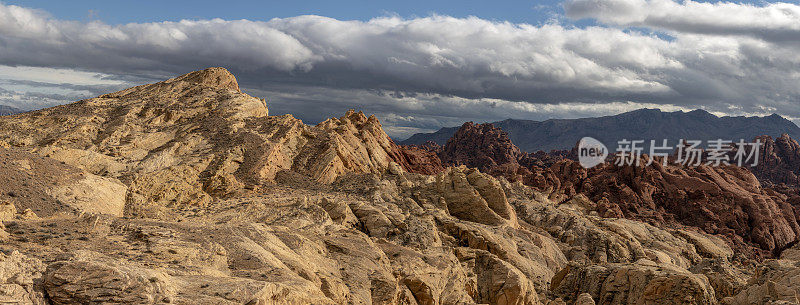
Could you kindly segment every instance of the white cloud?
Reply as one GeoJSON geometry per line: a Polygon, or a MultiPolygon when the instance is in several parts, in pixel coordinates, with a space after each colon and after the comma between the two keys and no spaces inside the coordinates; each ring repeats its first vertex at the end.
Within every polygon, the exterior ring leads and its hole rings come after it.
{"type": "Polygon", "coordinates": [[[800,38],[800,5],[789,3],[771,3],[760,6],[752,4],[725,2],[698,2],[689,0],[678,2],[671,0],[568,0],[563,4],[568,17],[577,19],[591,18],[607,24],[645,27],[676,32],[717,35],[733,35],[750,36],[770,41],[791,41],[796,43],[800,38]]]}
{"type": "Polygon", "coordinates": [[[313,123],[352,107],[379,114],[390,131],[397,134],[449,125],[457,125],[465,120],[488,121],[511,117],[537,119],[609,114],[642,107],[669,109],[702,108],[713,112],[730,113],[732,104],[739,113],[759,113],[768,108],[788,117],[800,117],[797,102],[800,98],[800,55],[797,51],[797,40],[778,39],[798,29],[795,4],[742,5],[738,4],[624,0],[572,0],[564,4],[568,15],[575,18],[593,18],[613,26],[575,27],[553,23],[538,26],[486,20],[474,17],[460,18],[436,16],[408,19],[390,16],[364,21],[345,21],[319,16],[302,16],[261,21],[215,19],[117,25],[58,20],[40,11],[9,5],[0,5],[0,65],[54,68],[83,71],[72,78],[45,70],[40,73],[27,72],[28,81],[51,87],[64,82],[85,85],[75,89],[93,92],[106,87],[90,82],[94,79],[131,83],[165,78],[213,65],[231,68],[247,91],[261,93],[273,102],[274,113],[290,112],[313,123]],[[666,38],[626,28],[633,26],[669,31],[671,37],[666,38]]]}
{"type": "Polygon", "coordinates": [[[16,67],[0,65],[0,79],[27,81],[51,83],[56,84],[60,83],[76,85],[121,85],[126,83],[117,79],[113,79],[114,76],[100,73],[80,71],[69,69],[61,69],[41,67],[30,67],[24,66],[20,67],[16,67]]]}

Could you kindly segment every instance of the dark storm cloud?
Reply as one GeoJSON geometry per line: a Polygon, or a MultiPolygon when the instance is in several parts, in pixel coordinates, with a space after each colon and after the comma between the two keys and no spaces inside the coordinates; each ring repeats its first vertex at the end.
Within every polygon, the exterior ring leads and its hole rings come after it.
{"type": "Polygon", "coordinates": [[[601,0],[589,1],[575,0],[564,4],[569,17],[593,18],[613,26],[670,29],[670,39],[615,27],[576,28],[557,24],[533,25],[441,16],[408,19],[385,17],[364,21],[344,21],[318,16],[302,16],[265,21],[233,20],[192,20],[112,26],[97,22],[84,23],[54,19],[42,12],[21,7],[0,5],[0,65],[51,67],[97,72],[134,83],[164,78],[211,66],[223,66],[233,70],[246,92],[272,100],[271,113],[292,113],[313,123],[355,107],[378,115],[391,135],[403,136],[413,131],[456,125],[465,120],[496,120],[510,117],[538,119],[612,114],[645,106],[672,109],[702,108],[721,114],[765,114],[776,112],[792,118],[800,117],[798,108],[800,55],[791,39],[778,39],[768,31],[791,31],[796,28],[795,5],[738,8],[722,5],[678,4],[668,1],[601,0]],[[730,31],[723,33],[701,24],[688,31],[678,16],[642,16],[660,6],[703,7],[700,17],[730,31]],[[747,24],[750,10],[775,19],[770,24],[747,24]],[[724,23],[724,14],[735,14],[737,23],[724,23]]]}

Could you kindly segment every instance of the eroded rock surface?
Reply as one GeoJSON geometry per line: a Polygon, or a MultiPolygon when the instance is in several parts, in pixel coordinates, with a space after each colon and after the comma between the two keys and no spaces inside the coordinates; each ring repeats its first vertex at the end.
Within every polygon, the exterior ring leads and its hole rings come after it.
{"type": "Polygon", "coordinates": [[[17,148],[0,149],[0,163],[6,164],[0,167],[0,197],[3,202],[0,206],[0,220],[9,220],[19,217],[15,213],[23,213],[26,209],[39,216],[50,216],[59,214],[94,213],[123,216],[128,187],[115,178],[97,176],[79,168],[58,162],[53,159],[33,154],[17,148]]]}
{"type": "Polygon", "coordinates": [[[621,264],[578,266],[569,266],[560,272],[558,279],[553,281],[553,288],[554,292],[568,302],[572,300],[576,300],[584,293],[588,293],[594,301],[600,304],[717,304],[713,289],[705,276],[691,273],[668,265],[660,265],[646,260],[642,260],[631,264],[621,264]]]}
{"type": "MultiPolygon", "coordinates": [[[[800,229],[795,206],[800,204],[800,197],[782,193],[762,185],[753,173],[746,169],[735,166],[714,167],[705,165],[694,167],[683,166],[671,162],[664,167],[659,161],[648,165],[646,156],[638,166],[618,166],[606,163],[588,170],[561,154],[529,154],[521,151],[508,139],[507,134],[489,124],[465,123],[439,154],[445,165],[465,164],[490,174],[535,187],[546,194],[550,200],[569,204],[581,196],[588,197],[590,204],[580,207],[588,212],[592,211],[603,217],[621,217],[645,221],[660,226],[697,228],[707,233],[722,235],[739,253],[750,257],[775,255],[798,240],[800,229]]],[[[785,136],[773,142],[767,137],[761,170],[785,168],[776,174],[792,177],[784,172],[794,166],[797,143],[785,136]]]]}
{"type": "MultiPolygon", "coordinates": [[[[210,68],[158,83],[140,86],[74,103],[0,119],[0,138],[9,145],[34,151],[98,175],[119,179],[129,188],[130,194],[126,197],[131,213],[139,213],[153,217],[163,217],[170,212],[163,207],[204,206],[216,199],[252,190],[262,183],[273,181],[280,171],[291,170],[309,177],[318,182],[330,183],[345,173],[382,173],[391,162],[404,160],[396,146],[383,131],[377,119],[352,110],[339,119],[331,119],[312,127],[289,115],[269,116],[265,101],[240,92],[236,79],[224,68],[210,68]]],[[[85,185],[55,191],[56,196],[80,196],[85,185]]]]}
{"type": "Polygon", "coordinates": [[[223,69],[211,68],[159,83],[141,86],[62,106],[0,119],[0,230],[0,303],[37,304],[503,304],[707,304],[744,302],[793,301],[796,248],[791,248],[797,224],[790,221],[786,196],[761,187],[753,177],[730,169],[608,168],[601,172],[579,171],[574,162],[518,151],[503,133],[484,125],[466,125],[462,140],[479,141],[468,145],[456,141],[441,149],[433,146],[399,147],[387,137],[377,119],[354,111],[309,127],[290,115],[269,116],[264,102],[240,92],[235,78],[223,69]],[[778,263],[763,264],[741,255],[742,246],[752,244],[783,254],[778,263]],[[446,153],[465,162],[446,161],[443,167],[437,154],[446,153]],[[678,202],[691,203],[688,207],[675,207],[678,202]]]}

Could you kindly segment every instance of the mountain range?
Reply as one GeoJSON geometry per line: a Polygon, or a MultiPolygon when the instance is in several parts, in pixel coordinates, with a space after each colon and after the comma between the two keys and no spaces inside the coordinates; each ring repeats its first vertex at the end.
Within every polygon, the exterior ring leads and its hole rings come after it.
{"type": "Polygon", "coordinates": [[[24,112],[23,111],[17,108],[5,105],[0,105],[0,116],[17,114],[20,113],[24,112]]]}
{"type": "MultiPolygon", "coordinates": [[[[640,109],[616,115],[591,118],[569,119],[553,119],[541,121],[510,119],[491,123],[495,126],[508,133],[508,137],[521,149],[529,152],[571,149],[583,137],[588,136],[598,139],[613,151],[620,140],[645,140],[645,148],[651,139],[659,143],[664,139],[669,140],[668,144],[674,146],[679,139],[708,141],[718,139],[737,141],[741,139],[750,140],[762,135],[779,136],[785,133],[795,139],[800,138],[800,127],[777,114],[761,117],[729,116],[719,117],[703,110],[664,112],[657,109],[640,109]]],[[[432,133],[418,133],[399,143],[406,145],[412,144],[417,145],[431,141],[444,146],[460,127],[447,127],[432,133]]]]}

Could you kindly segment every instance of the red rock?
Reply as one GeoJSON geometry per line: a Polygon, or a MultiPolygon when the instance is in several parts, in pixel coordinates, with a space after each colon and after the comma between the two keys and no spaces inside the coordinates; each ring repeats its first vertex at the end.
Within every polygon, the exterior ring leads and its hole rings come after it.
{"type": "Polygon", "coordinates": [[[511,142],[506,133],[489,123],[483,124],[475,124],[472,122],[467,122],[456,132],[443,148],[439,155],[443,163],[454,165],[466,165],[467,167],[476,168],[483,172],[489,172],[492,170],[497,170],[502,166],[506,167],[503,171],[515,171],[514,167],[518,167],[518,160],[525,154],[511,142]]]}
{"type": "Polygon", "coordinates": [[[397,148],[398,155],[397,159],[399,164],[408,172],[430,175],[442,172],[444,169],[440,160],[435,151],[430,149],[431,147],[412,145],[398,145],[397,148]]]}
{"type": "MultiPolygon", "coordinates": [[[[659,164],[620,167],[609,163],[587,170],[570,158],[574,157],[574,151],[529,154],[522,151],[511,142],[506,133],[490,124],[475,124],[470,122],[464,124],[440,151],[439,156],[444,166],[465,165],[496,176],[501,176],[511,181],[521,181],[525,184],[551,194],[550,198],[558,202],[582,193],[597,203],[597,213],[604,217],[621,217],[646,221],[661,227],[695,227],[712,234],[718,234],[726,238],[734,248],[750,257],[770,256],[793,244],[800,235],[800,227],[794,206],[800,207],[800,196],[789,196],[782,192],[763,187],[754,174],[744,168],[735,166],[712,167],[708,166],[690,167],[670,163],[667,167],[659,164]]],[[[784,136],[773,142],[768,137],[763,140],[765,149],[760,167],[754,171],[764,178],[774,181],[791,183],[798,168],[795,163],[800,161],[798,143],[784,136]]]]}
{"type": "Polygon", "coordinates": [[[763,256],[778,252],[795,242],[800,234],[800,229],[794,209],[784,196],[769,189],[764,189],[754,175],[746,169],[735,166],[712,167],[708,166],[688,167],[677,165],[663,166],[657,162],[649,166],[618,166],[605,164],[587,171],[585,179],[579,170],[572,173],[562,171],[557,175],[561,180],[561,191],[567,193],[582,193],[598,203],[598,213],[602,216],[619,216],[646,221],[661,227],[668,226],[688,226],[700,228],[708,233],[724,235],[736,249],[747,252],[752,256],[763,256]]]}
{"type": "Polygon", "coordinates": [[[762,149],[759,156],[759,162],[757,166],[751,169],[758,178],[767,184],[779,184],[784,183],[789,185],[800,186],[800,144],[786,134],[784,134],[774,140],[769,136],[763,136],[755,138],[762,142],[762,149]]]}

